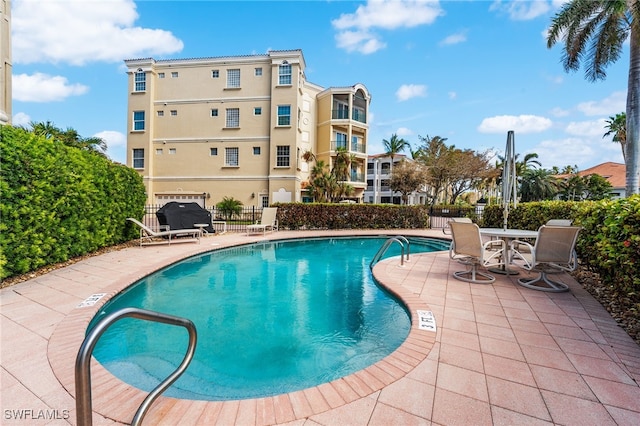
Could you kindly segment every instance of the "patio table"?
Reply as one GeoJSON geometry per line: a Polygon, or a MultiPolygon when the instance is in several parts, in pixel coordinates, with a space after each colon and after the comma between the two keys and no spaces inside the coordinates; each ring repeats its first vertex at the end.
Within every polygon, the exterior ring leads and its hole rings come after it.
{"type": "Polygon", "coordinates": [[[505,244],[507,252],[503,257],[504,261],[501,266],[489,269],[491,272],[508,275],[516,275],[520,273],[516,270],[509,267],[513,258],[513,254],[510,246],[510,242],[515,239],[536,239],[538,235],[538,231],[525,230],[521,229],[487,228],[480,228],[481,235],[491,237],[497,237],[505,241],[505,244]]]}

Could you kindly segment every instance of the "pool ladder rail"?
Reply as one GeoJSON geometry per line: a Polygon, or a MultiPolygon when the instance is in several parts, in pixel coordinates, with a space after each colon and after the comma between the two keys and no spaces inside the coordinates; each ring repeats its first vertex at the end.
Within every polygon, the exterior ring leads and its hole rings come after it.
{"type": "Polygon", "coordinates": [[[402,236],[395,236],[387,239],[380,248],[376,254],[372,259],[370,263],[370,268],[372,268],[382,257],[393,243],[396,242],[401,246],[400,266],[404,266],[405,256],[405,243],[406,245],[406,261],[409,261],[410,253],[410,242],[406,237],[402,236]]]}
{"type": "Polygon", "coordinates": [[[189,335],[189,339],[187,351],[183,360],[177,369],[148,394],[138,409],[131,423],[132,426],[140,425],[148,410],[155,400],[182,375],[189,365],[193,358],[197,342],[197,333],[194,323],[187,319],[152,311],[135,308],[125,308],[112,313],[100,320],[92,330],[86,336],[80,348],[76,359],[75,370],[76,412],[77,426],[92,426],[92,408],[90,363],[93,350],[101,335],[114,323],[122,318],[129,317],[150,321],[185,327],[189,335]]]}

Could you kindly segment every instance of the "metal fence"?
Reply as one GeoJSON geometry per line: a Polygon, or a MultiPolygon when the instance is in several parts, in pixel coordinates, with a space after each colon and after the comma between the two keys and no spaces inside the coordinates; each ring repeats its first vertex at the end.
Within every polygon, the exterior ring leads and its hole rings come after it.
{"type": "MultiPolygon", "coordinates": [[[[239,214],[235,214],[230,217],[222,211],[214,206],[206,208],[211,214],[213,226],[217,233],[221,233],[225,230],[228,232],[245,232],[247,225],[255,223],[260,220],[263,208],[254,206],[246,207],[242,207],[239,214]]],[[[145,206],[145,214],[143,220],[144,224],[154,229],[159,229],[159,224],[156,213],[163,205],[158,204],[156,205],[149,205],[145,206]]]]}
{"type": "MultiPolygon", "coordinates": [[[[246,226],[257,222],[261,219],[262,208],[254,206],[247,207],[243,207],[238,215],[235,214],[229,217],[222,211],[214,206],[206,208],[211,214],[214,229],[219,233],[224,231],[231,232],[246,232],[246,226]]],[[[430,227],[436,229],[445,227],[450,218],[455,217],[465,217],[474,216],[479,219],[482,218],[482,214],[484,206],[477,206],[475,207],[431,207],[429,215],[430,217],[430,227]]],[[[159,229],[159,223],[156,214],[157,210],[163,205],[145,205],[145,215],[143,220],[146,225],[154,229],[159,229]]]]}

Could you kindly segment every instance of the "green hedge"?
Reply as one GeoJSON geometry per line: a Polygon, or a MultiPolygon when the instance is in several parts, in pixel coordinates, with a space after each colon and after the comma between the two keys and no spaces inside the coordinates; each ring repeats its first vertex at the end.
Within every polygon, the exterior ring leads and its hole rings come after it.
{"type": "Polygon", "coordinates": [[[278,208],[278,224],[280,229],[394,229],[425,228],[429,227],[428,206],[407,206],[363,204],[336,204],[314,203],[287,203],[285,204],[275,204],[278,208]]]}
{"type": "MultiPolygon", "coordinates": [[[[576,248],[581,263],[599,274],[604,285],[612,287],[616,291],[632,294],[640,292],[640,210],[640,195],[635,195],[624,199],[575,202],[553,201],[522,203],[510,212],[508,218],[508,227],[535,230],[549,219],[572,219],[574,224],[582,227],[576,248]]],[[[485,207],[481,225],[485,227],[502,227],[502,207],[495,205],[485,207]]]]}
{"type": "Polygon", "coordinates": [[[134,238],[137,234],[135,229],[126,222],[126,217],[142,217],[146,198],[141,177],[133,170],[94,153],[70,147],[36,136],[25,130],[8,126],[0,126],[0,153],[2,157],[0,192],[2,200],[0,230],[0,278],[27,272],[42,266],[59,262],[134,238]]]}

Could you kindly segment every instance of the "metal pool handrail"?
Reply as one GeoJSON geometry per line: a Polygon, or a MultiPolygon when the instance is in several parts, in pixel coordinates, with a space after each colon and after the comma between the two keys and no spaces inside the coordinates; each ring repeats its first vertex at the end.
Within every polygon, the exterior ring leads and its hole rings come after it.
{"type": "Polygon", "coordinates": [[[76,413],[77,425],[82,426],[92,426],[92,407],[90,362],[93,350],[101,335],[114,323],[122,318],[129,317],[185,327],[188,331],[189,339],[187,351],[183,360],[176,370],[149,393],[138,409],[130,425],[139,425],[153,402],[184,373],[193,358],[197,341],[197,333],[194,323],[187,319],[152,311],[136,308],[124,308],[105,317],[87,334],[80,348],[76,359],[75,370],[76,413]]]}
{"type": "Polygon", "coordinates": [[[406,257],[407,261],[409,260],[410,244],[407,238],[403,236],[395,236],[386,240],[373,258],[370,263],[370,268],[372,268],[382,257],[392,243],[395,242],[399,243],[401,247],[401,266],[405,265],[404,264],[405,254],[405,247],[403,241],[407,244],[407,253],[406,257]]]}

